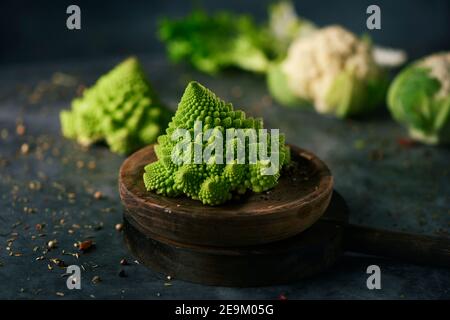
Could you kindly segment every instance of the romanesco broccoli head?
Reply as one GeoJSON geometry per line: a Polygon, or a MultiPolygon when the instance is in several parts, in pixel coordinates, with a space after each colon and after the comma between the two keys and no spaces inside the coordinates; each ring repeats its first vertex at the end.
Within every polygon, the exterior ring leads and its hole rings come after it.
{"type": "Polygon", "coordinates": [[[62,132],[65,137],[77,140],[80,144],[87,145],[101,141],[106,141],[112,151],[123,154],[129,153],[144,145],[154,142],[158,136],[165,128],[170,119],[170,112],[159,101],[146,79],[143,71],[137,59],[132,57],[127,59],[112,70],[98,79],[94,86],[85,90],[82,96],[73,100],[71,110],[62,111],[60,116],[62,132]]]}
{"type": "Polygon", "coordinates": [[[393,81],[388,92],[388,107],[394,118],[408,128],[411,137],[416,140],[429,144],[446,144],[450,143],[450,52],[443,52],[428,56],[415,62],[403,70],[393,81]]]}
{"type": "Polygon", "coordinates": [[[249,190],[256,192],[262,192],[274,187],[278,182],[281,168],[290,162],[290,152],[283,135],[276,135],[263,130],[263,123],[262,119],[247,117],[243,111],[235,110],[232,105],[221,100],[212,92],[197,82],[190,82],[185,90],[176,112],[168,126],[165,134],[158,137],[158,142],[155,146],[155,153],[158,160],[147,165],[143,177],[146,189],[167,196],[176,196],[182,194],[208,205],[220,205],[232,198],[233,194],[241,194],[249,190]],[[270,173],[270,167],[275,164],[279,167],[270,173]],[[276,156],[278,163],[271,162],[272,156],[276,156]],[[257,155],[254,159],[251,155],[257,155]]]}

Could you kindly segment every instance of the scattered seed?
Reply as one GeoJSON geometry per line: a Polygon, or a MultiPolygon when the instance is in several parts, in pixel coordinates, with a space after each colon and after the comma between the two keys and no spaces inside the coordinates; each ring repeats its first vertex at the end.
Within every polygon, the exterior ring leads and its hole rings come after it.
{"type": "Polygon", "coordinates": [[[48,241],[47,245],[48,249],[52,249],[57,248],[58,243],[56,239],[48,241]]]}
{"type": "Polygon", "coordinates": [[[79,242],[74,244],[75,247],[79,249],[79,250],[84,252],[85,251],[89,250],[94,244],[92,240],[84,240],[86,241],[79,242]]]}
{"type": "Polygon", "coordinates": [[[82,169],[84,166],[84,162],[82,160],[78,160],[76,163],[77,168],[82,169]]]}
{"type": "Polygon", "coordinates": [[[16,126],[16,131],[17,135],[22,136],[24,135],[26,131],[26,127],[22,124],[21,123],[16,126]]]}
{"type": "Polygon", "coordinates": [[[412,147],[416,145],[415,141],[409,138],[399,138],[398,140],[397,138],[397,143],[402,147],[403,147],[407,148],[412,147]]]}
{"type": "Polygon", "coordinates": [[[49,260],[54,263],[57,266],[62,268],[67,267],[67,264],[62,260],[58,258],[54,258],[54,259],[49,260]]]}
{"type": "Polygon", "coordinates": [[[101,191],[96,191],[94,194],[94,198],[97,200],[101,199],[103,196],[103,195],[101,191]]]}
{"type": "Polygon", "coordinates": [[[121,223],[119,223],[115,225],[115,230],[119,232],[122,231],[123,227],[123,224],[121,223]]]}
{"type": "Polygon", "coordinates": [[[94,276],[91,281],[92,281],[93,284],[97,284],[103,280],[98,276],[94,276]]]}
{"type": "Polygon", "coordinates": [[[88,165],[88,168],[92,170],[96,168],[96,162],[94,161],[89,161],[87,167],[88,165]]]}
{"type": "Polygon", "coordinates": [[[38,231],[40,231],[44,229],[45,225],[46,224],[41,224],[39,223],[35,225],[35,229],[38,231]]]}
{"type": "Polygon", "coordinates": [[[23,155],[24,155],[28,154],[29,150],[30,149],[28,144],[27,143],[23,143],[25,144],[22,144],[20,150],[23,155]]]}
{"type": "Polygon", "coordinates": [[[33,181],[29,182],[29,186],[28,184],[30,190],[37,190],[37,191],[41,190],[42,187],[40,182],[38,181],[33,181]]]}
{"type": "Polygon", "coordinates": [[[0,135],[3,140],[6,140],[8,138],[9,134],[8,130],[6,129],[2,129],[0,135]]]}
{"type": "Polygon", "coordinates": [[[62,297],[64,296],[64,293],[62,292],[56,292],[56,295],[62,297]]]}
{"type": "Polygon", "coordinates": [[[99,230],[103,229],[104,224],[101,222],[93,226],[93,228],[95,231],[99,231],[99,230]]]}

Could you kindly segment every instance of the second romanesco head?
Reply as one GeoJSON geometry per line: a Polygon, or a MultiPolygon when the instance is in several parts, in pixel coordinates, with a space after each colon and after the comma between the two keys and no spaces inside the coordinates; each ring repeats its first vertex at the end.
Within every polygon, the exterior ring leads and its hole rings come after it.
{"type": "Polygon", "coordinates": [[[155,141],[158,136],[165,128],[172,114],[159,100],[147,80],[139,62],[136,58],[132,57],[122,62],[106,74],[100,77],[94,85],[84,91],[82,96],[73,100],[71,110],[65,110],[61,112],[60,117],[63,135],[68,138],[75,139],[82,145],[89,145],[101,141],[105,141],[113,152],[124,154],[130,153],[138,148],[155,141]]]}

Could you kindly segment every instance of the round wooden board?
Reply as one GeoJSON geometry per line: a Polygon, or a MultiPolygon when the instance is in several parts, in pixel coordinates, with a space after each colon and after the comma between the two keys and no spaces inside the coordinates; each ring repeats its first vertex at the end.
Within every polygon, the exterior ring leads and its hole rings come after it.
{"type": "Polygon", "coordinates": [[[169,198],[145,190],[142,177],[146,164],[156,161],[153,144],[138,151],[125,160],[120,169],[119,178],[120,195],[125,208],[124,216],[130,219],[149,237],[167,239],[181,243],[223,247],[262,244],[289,238],[307,229],[322,216],[329,203],[333,188],[333,178],[330,171],[324,163],[314,154],[291,145],[291,152],[294,165],[283,171],[277,186],[268,192],[258,193],[249,193],[220,206],[213,207],[204,205],[200,202],[186,197],[169,198]]]}
{"type": "Polygon", "coordinates": [[[335,193],[327,210],[323,217],[306,231],[291,238],[267,244],[243,247],[211,247],[183,244],[165,239],[149,237],[130,216],[124,218],[124,235],[125,241],[131,252],[140,262],[154,270],[177,279],[211,285],[247,287],[289,283],[321,272],[333,265],[343,252],[343,236],[348,217],[348,211],[344,201],[339,195],[335,193]]]}

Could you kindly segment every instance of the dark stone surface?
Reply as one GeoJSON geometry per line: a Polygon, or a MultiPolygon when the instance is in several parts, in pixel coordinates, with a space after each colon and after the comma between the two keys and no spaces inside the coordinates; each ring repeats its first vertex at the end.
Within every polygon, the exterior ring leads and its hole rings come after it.
{"type": "MultiPolygon", "coordinates": [[[[124,158],[111,153],[102,145],[86,150],[61,137],[58,116],[60,110],[68,107],[80,84],[90,85],[101,74],[109,69],[123,57],[111,59],[2,67],[0,73],[0,298],[62,299],[83,298],[148,298],[152,299],[193,298],[262,298],[277,299],[283,292],[289,299],[306,298],[396,299],[409,298],[450,298],[450,269],[418,266],[371,257],[348,255],[328,273],[290,285],[256,288],[229,288],[204,286],[176,280],[167,281],[165,277],[135,263],[123,244],[121,233],[113,227],[121,221],[122,210],[117,190],[117,171],[124,158]],[[82,290],[67,290],[64,268],[56,266],[49,271],[50,258],[61,258],[68,264],[83,265],[82,290]],[[380,265],[382,272],[382,290],[367,290],[366,285],[366,268],[371,264],[380,265]],[[61,252],[76,252],[73,243],[90,238],[95,241],[95,248],[76,259],[61,252]],[[44,260],[37,260],[48,241],[56,238],[59,246],[46,254],[44,260]],[[16,135],[16,123],[23,120],[26,130],[24,136],[16,135]],[[62,72],[66,83],[60,85],[55,79],[56,72],[62,72]],[[21,146],[24,142],[30,146],[28,154],[21,154],[21,146]],[[92,194],[99,190],[105,196],[97,201],[92,194]],[[118,263],[124,257],[131,263],[123,267],[118,263]],[[97,275],[103,280],[95,285],[90,281],[97,275]],[[36,224],[46,224],[41,231],[36,230],[36,224]],[[125,270],[126,277],[118,277],[121,269],[125,270]],[[95,162],[95,168],[87,167],[90,161],[95,162]],[[36,190],[37,181],[41,187],[36,190]]],[[[198,74],[187,67],[170,65],[163,56],[141,56],[150,79],[164,101],[174,110],[188,80],[195,79],[205,84],[223,98],[253,115],[265,117],[266,127],[279,128],[286,133],[287,141],[313,151],[328,163],[335,177],[337,189],[348,202],[352,222],[388,229],[448,236],[450,216],[450,152],[448,148],[417,145],[409,148],[398,143],[398,139],[405,136],[405,131],[391,120],[385,109],[368,119],[342,121],[318,115],[312,112],[283,108],[270,102],[263,77],[229,71],[219,78],[198,74]]]]}

